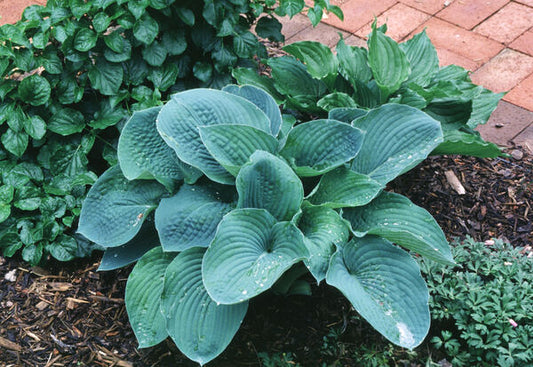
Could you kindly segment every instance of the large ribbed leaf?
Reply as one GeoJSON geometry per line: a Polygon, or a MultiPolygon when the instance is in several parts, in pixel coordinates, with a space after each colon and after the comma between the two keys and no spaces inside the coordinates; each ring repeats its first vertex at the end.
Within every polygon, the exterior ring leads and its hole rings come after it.
{"type": "Polygon", "coordinates": [[[217,232],[204,257],[203,264],[203,276],[204,284],[211,298],[217,302],[224,304],[234,304],[247,300],[269,289],[283,273],[294,264],[308,256],[303,240],[303,234],[290,222],[277,222],[275,218],[264,209],[238,209],[227,214],[219,225],[217,232]]]}
{"type": "Polygon", "coordinates": [[[277,89],[283,94],[294,97],[303,96],[307,96],[313,99],[317,99],[325,93],[327,89],[325,84],[321,81],[313,78],[302,63],[291,57],[287,56],[281,56],[283,57],[272,58],[267,61],[268,65],[272,68],[272,78],[277,89]]]}
{"type": "Polygon", "coordinates": [[[303,209],[298,225],[304,236],[304,242],[310,255],[305,262],[314,278],[319,282],[325,279],[331,256],[335,252],[336,246],[344,244],[349,239],[349,229],[346,223],[335,210],[323,207],[307,206],[303,209]]]}
{"type": "Polygon", "coordinates": [[[175,196],[161,200],[160,204],[155,213],[155,223],[164,251],[183,251],[192,247],[207,247],[214,236],[218,224],[224,215],[234,207],[233,199],[234,187],[228,191],[228,187],[211,185],[183,185],[175,196]]]}
{"type": "Polygon", "coordinates": [[[442,132],[440,123],[421,111],[409,106],[397,104],[387,104],[371,111],[366,115],[354,121],[352,125],[366,132],[362,147],[353,162],[352,169],[356,172],[365,174],[384,185],[391,180],[412,168],[425,159],[428,155],[442,140],[442,132]]]}
{"type": "Polygon", "coordinates": [[[308,199],[312,204],[335,208],[352,207],[366,205],[380,193],[383,188],[383,185],[364,174],[354,172],[346,167],[342,166],[325,174],[320,180],[318,185],[313,191],[308,199]]]}
{"type": "Polygon", "coordinates": [[[156,118],[161,108],[159,107],[152,108],[135,112],[124,127],[121,133],[118,144],[118,159],[124,176],[130,180],[139,179],[155,179],[164,185],[168,188],[174,187],[176,182],[185,178],[190,182],[195,181],[201,173],[180,161],[173,150],[166,144],[159,134],[156,128],[156,118]]]}
{"type": "Polygon", "coordinates": [[[223,88],[223,91],[237,95],[250,101],[260,108],[268,117],[270,121],[270,128],[272,136],[277,136],[280,130],[282,123],[282,118],[280,109],[274,98],[263,89],[252,85],[246,85],[242,86],[234,85],[229,85],[223,88]]]}
{"type": "Polygon", "coordinates": [[[123,245],[116,247],[111,247],[106,249],[100,263],[98,271],[105,271],[117,269],[128,265],[138,260],[147,252],[160,244],[158,235],[153,223],[150,221],[145,221],[142,226],[138,234],[131,240],[123,245]]]}
{"type": "Polygon", "coordinates": [[[308,41],[303,41],[299,42],[295,42],[284,46],[283,50],[294,56],[302,62],[304,63],[310,75],[317,79],[324,80],[330,88],[333,86],[338,72],[338,63],[336,58],[328,47],[320,42],[308,41]]]}
{"type": "Polygon", "coordinates": [[[341,38],[336,47],[338,62],[339,60],[339,69],[342,75],[353,84],[357,81],[363,83],[367,83],[372,77],[372,71],[367,63],[368,55],[367,49],[346,45],[342,37],[341,38]]]}
{"type": "Polygon", "coordinates": [[[139,231],[143,222],[149,213],[156,208],[160,200],[167,192],[165,188],[155,181],[141,180],[128,181],[122,174],[120,167],[116,166],[107,170],[96,182],[91,188],[83,204],[79,221],[78,232],[90,240],[104,247],[114,247],[122,245],[131,240],[139,231]]]}
{"type": "Polygon", "coordinates": [[[361,117],[367,114],[368,110],[357,108],[336,108],[329,111],[328,116],[329,119],[337,120],[343,122],[351,124],[353,120],[361,117]]]}
{"type": "Polygon", "coordinates": [[[428,105],[423,111],[440,122],[444,131],[451,129],[457,129],[465,125],[470,118],[472,111],[472,100],[453,99],[455,100],[448,100],[433,102],[428,105]]]}
{"type": "Polygon", "coordinates": [[[357,104],[350,95],[342,92],[335,92],[325,96],[318,101],[317,106],[328,112],[333,109],[338,108],[357,108],[357,104]]]}
{"type": "Polygon", "coordinates": [[[458,130],[450,130],[444,132],[444,142],[439,145],[431,154],[458,154],[467,155],[484,158],[495,158],[502,155],[502,152],[496,144],[486,141],[480,136],[478,132],[473,132],[471,133],[458,130]]]}
{"type": "Polygon", "coordinates": [[[339,289],[348,299],[359,313],[378,331],[390,341],[400,346],[411,349],[420,344],[428,333],[430,322],[430,316],[428,304],[429,295],[427,287],[420,273],[418,265],[407,253],[381,238],[372,236],[353,240],[333,255],[326,279],[327,283],[339,289]]]}
{"type": "Polygon", "coordinates": [[[211,155],[202,143],[197,126],[207,126],[221,124],[240,124],[252,126],[268,133],[270,132],[270,120],[255,104],[241,97],[222,91],[207,89],[193,89],[173,95],[171,100],[163,106],[157,119],[157,127],[161,135],[166,142],[176,153],[181,160],[199,169],[214,181],[231,185],[234,181],[234,177],[225,170],[211,155]]]}
{"type": "Polygon", "coordinates": [[[415,205],[407,198],[398,194],[387,192],[383,192],[367,206],[348,208],[343,211],[343,217],[349,221],[356,236],[362,237],[368,234],[381,236],[393,242],[430,259],[439,262],[450,264],[454,263],[446,237],[434,218],[424,209],[415,205]]]}
{"type": "Polygon", "coordinates": [[[357,154],[363,141],[363,135],[361,131],[347,124],[335,120],[321,119],[307,122],[296,126],[289,133],[284,146],[280,153],[289,163],[299,176],[316,176],[329,171],[337,167],[354,158],[357,154]]]}
{"type": "Polygon", "coordinates": [[[139,348],[144,348],[153,346],[164,340],[168,335],[165,327],[166,322],[160,309],[160,298],[163,290],[165,270],[177,254],[173,253],[166,253],[162,251],[161,247],[156,247],[145,254],[134,267],[128,278],[125,293],[125,303],[130,323],[139,344],[139,348]]]}
{"type": "Polygon", "coordinates": [[[410,71],[409,62],[406,55],[395,41],[379,31],[374,27],[372,32],[369,37],[368,42],[368,62],[374,76],[376,82],[383,94],[382,101],[393,92],[399,89],[400,85],[408,78],[410,71]]]}
{"type": "Polygon", "coordinates": [[[210,297],[206,291],[202,281],[202,260],[205,249],[196,248],[187,250],[181,253],[171,262],[166,271],[163,291],[161,297],[161,310],[166,319],[166,329],[177,346],[184,355],[202,365],[212,360],[224,350],[230,342],[239,328],[247,310],[248,302],[244,302],[234,305],[217,305],[210,297]]]}
{"type": "Polygon", "coordinates": [[[252,155],[250,163],[243,166],[236,180],[236,184],[239,195],[238,208],[260,208],[265,209],[278,220],[291,220],[293,216],[297,213],[303,200],[303,187],[300,179],[284,161],[277,157],[269,153],[262,151],[257,151],[252,155]]]}
{"type": "Polygon", "coordinates": [[[250,157],[255,151],[260,150],[266,151],[272,153],[276,153],[278,146],[278,142],[276,138],[268,133],[253,127],[245,125],[237,125],[219,124],[221,125],[203,126],[199,127],[200,135],[203,143],[211,154],[227,171],[236,176],[243,165],[248,162],[250,157]]]}
{"type": "Polygon", "coordinates": [[[275,100],[279,104],[284,103],[284,97],[279,93],[275,87],[272,79],[268,77],[263,75],[259,75],[258,71],[248,68],[240,67],[232,69],[232,75],[237,81],[241,85],[252,85],[262,89],[269,93],[275,100]]]}
{"type": "Polygon", "coordinates": [[[411,72],[406,82],[412,82],[424,87],[428,85],[432,81],[433,77],[439,70],[439,62],[436,50],[424,29],[422,32],[414,36],[409,40],[401,44],[400,47],[405,53],[410,64],[411,72]]]}

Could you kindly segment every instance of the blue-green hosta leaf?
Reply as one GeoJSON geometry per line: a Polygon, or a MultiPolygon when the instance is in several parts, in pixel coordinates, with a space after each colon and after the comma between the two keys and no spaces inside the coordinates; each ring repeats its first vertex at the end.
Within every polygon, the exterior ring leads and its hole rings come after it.
{"type": "Polygon", "coordinates": [[[304,236],[304,242],[310,255],[305,262],[314,278],[319,282],[325,279],[330,260],[337,246],[344,244],[349,238],[349,229],[346,223],[337,212],[329,208],[316,206],[306,206],[303,210],[302,215],[299,220],[298,227],[302,232],[304,236]]]}
{"type": "Polygon", "coordinates": [[[470,80],[469,75],[469,71],[462,67],[457,65],[449,65],[440,68],[438,72],[434,75],[433,82],[436,82],[441,80],[458,81],[462,81],[469,82],[470,80]]]}
{"type": "Polygon", "coordinates": [[[135,112],[125,125],[121,133],[118,144],[118,159],[123,173],[126,178],[130,180],[139,179],[155,179],[164,185],[168,188],[173,188],[177,182],[184,179],[188,182],[194,182],[201,174],[199,171],[185,164],[178,159],[175,153],[164,141],[159,134],[156,128],[156,118],[161,108],[159,106],[141,111],[135,112]]]}
{"type": "Polygon", "coordinates": [[[327,88],[324,82],[313,78],[302,63],[291,57],[287,56],[280,57],[269,59],[267,63],[272,69],[272,76],[276,88],[283,94],[293,97],[304,96],[308,96],[313,99],[317,100],[326,92],[327,88]]]}
{"type": "Polygon", "coordinates": [[[279,222],[265,209],[236,209],[226,215],[219,225],[215,236],[204,257],[202,270],[204,284],[209,294],[214,301],[224,304],[233,304],[245,301],[269,289],[284,272],[297,262],[304,259],[308,254],[303,241],[303,234],[290,222],[279,222]]]}
{"type": "Polygon", "coordinates": [[[388,103],[396,103],[408,105],[414,107],[418,109],[423,109],[427,107],[427,102],[425,98],[416,92],[408,88],[401,88],[398,92],[397,96],[389,99],[388,103]]]}
{"type": "Polygon", "coordinates": [[[371,111],[365,116],[355,120],[352,125],[366,132],[362,147],[353,162],[352,169],[356,172],[365,174],[376,181],[384,185],[399,175],[414,167],[427,157],[430,152],[442,141],[442,132],[440,123],[421,111],[409,106],[397,104],[387,104],[371,111]]]}
{"type": "Polygon", "coordinates": [[[104,253],[99,266],[98,271],[106,271],[121,268],[135,262],[143,256],[146,252],[159,245],[159,238],[153,222],[145,221],[142,226],[139,232],[133,239],[121,246],[107,248],[104,253]]]}
{"type": "Polygon", "coordinates": [[[303,186],[300,179],[286,163],[281,159],[265,151],[257,151],[250,157],[250,162],[242,167],[236,179],[236,185],[239,195],[238,208],[260,208],[265,209],[278,220],[291,220],[300,208],[303,198],[304,193],[303,186]]]}
{"type": "Polygon", "coordinates": [[[296,126],[289,133],[285,145],[280,153],[289,163],[299,176],[316,176],[329,171],[349,161],[355,157],[361,147],[363,140],[363,134],[360,130],[340,121],[325,119],[320,119],[307,122],[296,126]]]}
{"type": "Polygon", "coordinates": [[[282,104],[284,101],[284,97],[279,93],[275,87],[272,79],[265,76],[259,75],[257,71],[249,68],[239,67],[241,68],[234,68],[232,71],[232,75],[237,81],[241,85],[252,85],[262,89],[269,93],[275,100],[277,104],[282,104]]]}
{"type": "Polygon", "coordinates": [[[295,57],[304,63],[310,75],[317,79],[322,80],[330,87],[332,87],[337,76],[338,70],[338,63],[336,58],[329,47],[319,42],[309,41],[302,41],[292,43],[283,47],[282,49],[295,57]]]}
{"type": "Polygon", "coordinates": [[[263,89],[252,85],[246,85],[242,86],[234,85],[228,85],[222,89],[223,91],[237,95],[250,101],[260,108],[268,117],[270,121],[271,134],[276,137],[281,129],[282,119],[280,109],[274,98],[263,89]]]}
{"type": "Polygon", "coordinates": [[[308,199],[312,204],[335,208],[352,207],[366,205],[379,194],[384,187],[383,185],[364,174],[357,173],[343,166],[327,173],[320,179],[319,183],[310,195],[308,199]]]}
{"type": "Polygon", "coordinates": [[[483,88],[481,92],[473,99],[472,108],[472,113],[469,120],[467,124],[470,128],[474,128],[480,124],[485,124],[488,120],[492,113],[496,108],[499,102],[506,93],[499,93],[495,94],[489,90],[483,88]]]}
{"type": "Polygon", "coordinates": [[[446,237],[432,215],[424,209],[413,204],[408,198],[394,193],[384,192],[367,205],[360,207],[348,208],[343,211],[343,217],[349,221],[356,236],[362,237],[367,234],[378,235],[419,254],[435,261],[450,264],[454,263],[446,237]]]}
{"type": "Polygon", "coordinates": [[[358,107],[356,103],[350,95],[342,92],[334,92],[323,97],[317,102],[317,106],[328,112],[333,109],[338,108],[356,108],[358,107]]]}
{"type": "Polygon", "coordinates": [[[207,89],[193,89],[173,95],[171,100],[163,106],[157,119],[157,129],[167,144],[174,149],[179,158],[184,162],[198,168],[214,181],[231,185],[234,181],[234,177],[221,166],[211,155],[203,144],[199,133],[198,126],[208,126],[222,124],[241,124],[251,126],[270,133],[270,121],[263,111],[251,102],[241,97],[223,91],[207,89]]]}
{"type": "Polygon", "coordinates": [[[368,57],[368,53],[367,49],[346,45],[341,35],[341,38],[336,46],[337,56],[339,63],[339,70],[342,75],[345,78],[353,84],[357,81],[363,83],[367,83],[372,77],[372,71],[368,65],[367,61],[368,57]]]}
{"type": "Polygon", "coordinates": [[[244,302],[234,305],[219,305],[211,299],[203,284],[202,277],[202,261],[205,249],[194,248],[184,251],[177,256],[168,267],[166,272],[163,291],[161,297],[161,310],[167,321],[166,328],[172,339],[183,354],[202,365],[210,361],[220,354],[228,345],[238,330],[247,311],[248,302],[244,302]]]}
{"type": "Polygon", "coordinates": [[[144,348],[156,345],[167,338],[168,334],[166,330],[166,321],[160,309],[160,298],[163,290],[165,271],[176,255],[175,253],[162,252],[161,247],[156,247],[145,254],[137,263],[130,274],[127,281],[125,292],[125,304],[130,323],[139,344],[139,348],[144,348]]]}
{"type": "Polygon", "coordinates": [[[343,122],[350,124],[356,119],[365,115],[369,112],[367,110],[359,108],[336,108],[329,111],[328,116],[329,119],[337,120],[343,122]]]}
{"type": "Polygon", "coordinates": [[[131,240],[139,231],[147,215],[156,208],[161,198],[167,192],[165,188],[157,182],[141,180],[130,181],[123,176],[120,167],[116,166],[107,170],[90,189],[82,207],[79,224],[78,231],[88,239],[104,247],[114,247],[122,245],[131,240]]]}
{"type": "Polygon", "coordinates": [[[236,176],[243,165],[248,162],[252,154],[258,150],[266,151],[272,153],[276,153],[278,146],[278,142],[276,138],[268,133],[253,127],[245,125],[237,125],[219,124],[221,125],[203,126],[198,127],[203,144],[209,152],[227,171],[236,176]]]}
{"type": "Polygon", "coordinates": [[[373,27],[373,30],[368,39],[368,63],[372,70],[376,82],[383,93],[385,98],[398,89],[403,82],[406,81],[411,71],[408,60],[406,55],[395,41],[373,27]]]}
{"type": "Polygon", "coordinates": [[[436,50],[424,29],[421,33],[415,35],[409,40],[401,44],[400,47],[405,53],[410,64],[411,72],[407,81],[408,83],[412,82],[424,87],[428,85],[432,80],[434,76],[439,70],[439,62],[436,50]]]}
{"type": "Polygon", "coordinates": [[[234,198],[234,188],[221,187],[213,185],[183,185],[175,196],[163,199],[155,213],[155,221],[163,249],[167,251],[182,251],[192,247],[207,247],[214,236],[217,226],[225,214],[235,207],[234,198]]]}
{"type": "Polygon", "coordinates": [[[422,277],[417,263],[405,252],[384,239],[372,236],[368,236],[353,240],[333,255],[326,279],[327,283],[337,288],[345,295],[355,308],[372,326],[390,341],[402,347],[412,349],[421,343],[427,334],[430,326],[430,316],[428,304],[429,294],[427,287],[422,277]]]}
{"type": "Polygon", "coordinates": [[[471,133],[459,130],[450,130],[444,132],[444,142],[439,145],[431,154],[459,154],[485,158],[495,158],[502,155],[502,152],[496,144],[483,140],[477,131],[471,133]]]}
{"type": "Polygon", "coordinates": [[[444,100],[430,103],[424,110],[428,115],[441,122],[443,131],[451,129],[457,129],[465,125],[470,118],[472,111],[472,100],[455,99],[453,100],[444,100]]]}

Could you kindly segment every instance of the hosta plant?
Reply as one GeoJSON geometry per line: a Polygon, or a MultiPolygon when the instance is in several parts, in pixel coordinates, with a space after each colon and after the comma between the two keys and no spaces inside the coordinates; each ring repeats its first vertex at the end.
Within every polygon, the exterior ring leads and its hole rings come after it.
{"type": "Polygon", "coordinates": [[[445,140],[434,150],[433,154],[464,154],[485,157],[495,157],[502,154],[497,146],[483,140],[473,128],[486,122],[504,93],[496,94],[472,83],[466,70],[458,66],[453,65],[440,68],[436,50],[424,31],[399,44],[384,34],[386,27],[376,28],[375,23],[368,39],[368,48],[348,46],[341,37],[337,45],[335,54],[325,45],[318,42],[305,41],[288,44],[283,49],[290,55],[262,60],[271,70],[271,76],[260,76],[251,68],[238,68],[233,71],[234,76],[240,84],[250,84],[263,88],[272,94],[286,109],[324,117],[329,113],[341,113],[347,118],[353,118],[386,103],[405,104],[424,111],[440,122],[445,140]]]}
{"type": "Polygon", "coordinates": [[[106,248],[100,270],[113,269],[138,260],[128,279],[125,300],[130,322],[141,347],[153,346],[169,336],[188,358],[204,364],[223,351],[239,328],[252,298],[271,289],[289,291],[303,263],[318,283],[324,281],[340,290],[369,323],[391,341],[406,348],[414,348],[424,339],[429,327],[428,291],[417,264],[408,251],[442,263],[454,263],[444,234],[430,214],[401,195],[383,190],[388,182],[419,163],[443,141],[439,122],[415,108],[400,104],[385,104],[348,123],[330,118],[291,124],[295,120],[282,117],[274,98],[258,87],[229,85],[222,90],[194,89],[176,94],[164,106],[136,112],[123,129],[118,144],[118,165],[105,172],[91,189],[82,207],[79,230],[84,236],[106,248]]]}
{"type": "MultiPolygon", "coordinates": [[[[231,81],[230,68],[246,62],[255,55],[266,56],[265,48],[250,30],[253,24],[259,36],[280,41],[283,37],[280,32],[281,25],[271,13],[294,15],[303,9],[304,0],[283,0],[279,3],[260,0],[132,0],[49,0],[46,6],[34,5],[25,9],[20,22],[0,26],[0,248],[4,256],[11,256],[21,248],[24,260],[36,265],[46,253],[60,260],[68,260],[87,253],[82,239],[73,235],[82,201],[97,175],[116,161],[116,140],[121,127],[133,111],[161,104],[171,92],[191,86],[221,87],[231,81]]],[[[318,0],[309,16],[328,10],[342,16],[338,8],[318,0]]]]}

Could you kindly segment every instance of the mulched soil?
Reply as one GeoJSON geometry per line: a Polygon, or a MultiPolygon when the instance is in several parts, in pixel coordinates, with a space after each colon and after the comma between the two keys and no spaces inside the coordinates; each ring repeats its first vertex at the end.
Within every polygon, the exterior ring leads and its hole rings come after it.
{"type": "MultiPolygon", "coordinates": [[[[168,340],[153,348],[137,350],[134,335],[128,323],[123,300],[125,283],[131,267],[115,271],[97,272],[99,254],[91,258],[68,264],[50,263],[44,268],[30,268],[18,259],[0,259],[0,366],[194,366],[168,340]],[[4,278],[9,273],[13,279],[4,278]]],[[[408,196],[413,202],[427,209],[437,220],[450,240],[470,236],[480,241],[501,237],[515,246],[522,247],[533,243],[533,161],[531,156],[520,157],[515,151],[515,158],[497,159],[480,159],[469,157],[433,157],[389,185],[390,189],[408,196]],[[466,193],[460,196],[452,187],[446,177],[446,171],[452,171],[465,188],[466,193]]],[[[356,349],[363,343],[380,342],[380,337],[356,317],[348,302],[334,289],[323,285],[315,287],[312,297],[263,295],[252,301],[242,327],[226,351],[209,366],[259,366],[259,352],[290,352],[302,366],[334,365],[353,366],[359,364],[344,353],[334,348],[356,349]],[[326,347],[327,341],[323,338],[333,329],[343,332],[335,348],[326,347]]]]}

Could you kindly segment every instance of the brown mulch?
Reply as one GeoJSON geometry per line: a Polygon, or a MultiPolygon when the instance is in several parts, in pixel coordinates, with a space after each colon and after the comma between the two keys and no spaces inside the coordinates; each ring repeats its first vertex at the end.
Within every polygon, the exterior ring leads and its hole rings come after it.
{"type": "MultiPolygon", "coordinates": [[[[0,366],[192,366],[196,365],[182,356],[170,340],[145,350],[137,350],[134,335],[128,323],[123,300],[125,283],[131,267],[115,271],[96,272],[99,258],[97,254],[92,258],[66,264],[50,263],[44,268],[30,268],[18,259],[0,259],[0,366]]],[[[450,240],[456,237],[463,238],[468,235],[479,241],[500,237],[518,247],[533,244],[533,161],[531,155],[520,158],[490,159],[445,156],[430,158],[418,167],[393,182],[389,188],[407,196],[415,203],[427,209],[437,220],[450,240]],[[445,171],[452,171],[464,187],[466,194],[460,196],[448,182],[445,171]]],[[[316,366],[324,362],[329,365],[335,362],[336,357],[327,358],[327,353],[319,353],[326,343],[324,337],[333,327],[342,330],[343,347],[357,348],[361,341],[380,339],[361,322],[354,321],[354,313],[345,299],[333,288],[323,285],[315,288],[312,297],[262,295],[252,302],[242,327],[226,351],[209,366],[259,366],[259,352],[292,352],[302,366],[316,366]]],[[[354,361],[342,360],[340,365],[357,365],[354,361]]]]}

